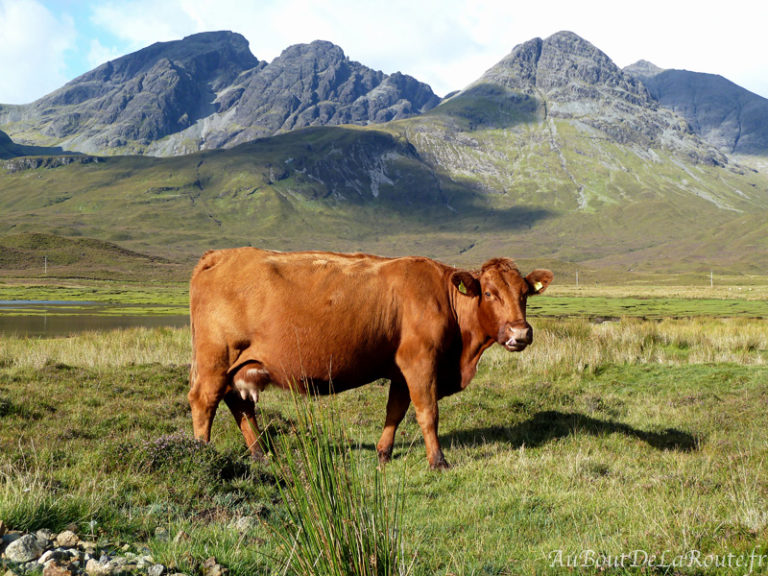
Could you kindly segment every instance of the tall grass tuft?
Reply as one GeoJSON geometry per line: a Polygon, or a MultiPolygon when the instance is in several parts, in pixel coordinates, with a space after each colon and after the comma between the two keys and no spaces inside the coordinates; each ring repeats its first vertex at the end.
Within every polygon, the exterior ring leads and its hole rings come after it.
{"type": "Polygon", "coordinates": [[[275,529],[285,552],[283,574],[330,576],[368,575],[385,576],[408,573],[401,542],[404,496],[402,483],[393,495],[383,471],[372,468],[370,474],[353,453],[348,439],[331,409],[321,414],[318,405],[306,397],[293,394],[297,414],[295,436],[297,444],[292,445],[290,435],[281,435],[274,444],[279,452],[273,463],[277,476],[282,479],[279,493],[287,511],[288,521],[275,529]]]}

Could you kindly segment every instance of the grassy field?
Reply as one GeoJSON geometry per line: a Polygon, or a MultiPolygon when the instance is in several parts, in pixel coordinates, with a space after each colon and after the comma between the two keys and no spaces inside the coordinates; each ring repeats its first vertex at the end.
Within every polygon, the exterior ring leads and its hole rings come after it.
{"type": "MultiPolygon", "coordinates": [[[[493,348],[486,353],[475,381],[465,392],[441,401],[441,440],[452,470],[442,473],[428,471],[423,442],[411,410],[402,426],[384,482],[405,486],[400,545],[410,574],[746,574],[751,559],[755,574],[768,572],[768,567],[768,463],[765,415],[768,404],[768,320],[750,307],[728,315],[709,301],[765,306],[760,289],[735,296],[691,293],[676,299],[669,294],[610,290],[593,293],[588,316],[578,303],[583,294],[565,288],[540,304],[534,345],[520,355],[493,348]],[[633,304],[619,321],[590,320],[593,304],[605,318],[623,301],[633,304]],[[641,310],[654,296],[667,302],[650,315],[641,310]],[[695,314],[697,302],[706,315],[695,314]]],[[[238,430],[224,407],[216,418],[212,446],[193,443],[186,395],[190,337],[186,329],[136,329],[49,339],[0,338],[0,519],[14,529],[77,527],[80,533],[112,546],[125,542],[149,548],[156,560],[185,573],[197,573],[205,559],[213,555],[234,574],[282,574],[288,552],[274,533],[290,516],[280,494],[281,478],[275,466],[249,461],[238,430]]],[[[322,412],[336,414],[372,494],[377,476],[375,446],[383,421],[387,387],[380,383],[317,402],[322,412]]],[[[295,409],[287,394],[270,388],[261,397],[262,416],[272,436],[297,448],[295,409]]]]}

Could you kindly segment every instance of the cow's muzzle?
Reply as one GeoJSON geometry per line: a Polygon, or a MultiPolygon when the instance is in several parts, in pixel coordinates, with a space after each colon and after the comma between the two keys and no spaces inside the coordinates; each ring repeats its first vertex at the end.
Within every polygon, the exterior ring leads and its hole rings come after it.
{"type": "Polygon", "coordinates": [[[533,342],[533,329],[527,324],[521,327],[507,326],[501,335],[500,342],[508,351],[518,352],[523,350],[533,342]]]}

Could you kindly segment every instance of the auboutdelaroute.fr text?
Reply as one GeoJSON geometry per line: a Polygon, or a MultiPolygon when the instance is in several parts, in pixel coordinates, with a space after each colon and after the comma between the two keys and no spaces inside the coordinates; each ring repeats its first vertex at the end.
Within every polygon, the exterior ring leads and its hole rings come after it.
{"type": "Polygon", "coordinates": [[[662,569],[691,568],[709,569],[714,568],[729,568],[745,574],[753,574],[757,571],[762,573],[763,569],[768,567],[768,553],[762,553],[755,548],[750,552],[715,554],[702,552],[698,550],[689,550],[683,553],[667,550],[660,553],[652,553],[639,549],[617,554],[609,554],[592,550],[584,550],[572,552],[557,549],[550,552],[547,559],[550,567],[609,569],[607,568],[658,568],[662,569]]]}

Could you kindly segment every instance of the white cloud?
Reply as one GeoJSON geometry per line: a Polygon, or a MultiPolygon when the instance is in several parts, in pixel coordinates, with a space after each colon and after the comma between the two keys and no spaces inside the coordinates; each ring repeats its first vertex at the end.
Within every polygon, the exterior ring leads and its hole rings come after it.
{"type": "Polygon", "coordinates": [[[0,95],[0,103],[11,104],[27,103],[61,86],[69,79],[67,65],[68,52],[74,49],[76,37],[74,22],[67,16],[57,17],[36,0],[0,0],[0,95]]]}
{"type": "Polygon", "coordinates": [[[87,61],[91,69],[93,69],[107,62],[115,59],[123,55],[123,51],[120,50],[113,46],[111,47],[104,46],[96,37],[90,40],[90,46],[87,58],[87,61]]]}
{"type": "Polygon", "coordinates": [[[129,51],[138,50],[156,42],[175,40],[187,35],[197,27],[187,13],[186,4],[183,0],[165,0],[161,2],[154,0],[128,0],[116,1],[93,2],[91,20],[94,25],[122,41],[122,46],[128,46],[129,51]]]}

